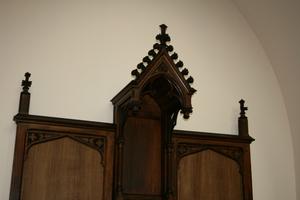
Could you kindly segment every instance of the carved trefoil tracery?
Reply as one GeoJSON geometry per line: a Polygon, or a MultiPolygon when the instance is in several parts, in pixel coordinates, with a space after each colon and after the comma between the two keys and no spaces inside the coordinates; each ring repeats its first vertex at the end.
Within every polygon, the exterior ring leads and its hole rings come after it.
{"type": "MultiPolygon", "coordinates": [[[[69,138],[77,142],[81,143],[90,147],[96,150],[100,153],[101,157],[103,157],[105,149],[106,138],[102,136],[93,136],[81,134],[77,134],[64,132],[56,132],[41,130],[28,130],[26,138],[26,156],[28,152],[33,145],[37,145],[38,144],[55,140],[63,138],[69,138]]],[[[24,157],[26,159],[27,156],[24,157]]],[[[103,163],[104,159],[102,159],[103,163]]]]}
{"type": "Polygon", "coordinates": [[[178,164],[182,158],[189,155],[200,152],[204,151],[209,150],[213,151],[229,158],[233,160],[239,165],[241,174],[243,173],[242,168],[243,170],[243,161],[244,153],[243,149],[239,147],[225,146],[221,146],[206,144],[196,144],[184,143],[180,143],[176,146],[177,162],[178,164]]]}

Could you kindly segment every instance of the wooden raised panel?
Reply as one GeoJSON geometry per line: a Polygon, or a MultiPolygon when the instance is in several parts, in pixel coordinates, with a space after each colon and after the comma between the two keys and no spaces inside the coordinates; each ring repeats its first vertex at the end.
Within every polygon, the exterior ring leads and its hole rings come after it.
{"type": "Polygon", "coordinates": [[[176,171],[174,178],[175,181],[174,186],[177,190],[177,200],[185,200],[188,196],[192,199],[199,200],[253,200],[252,192],[250,156],[249,144],[254,140],[250,137],[242,137],[235,135],[231,135],[207,133],[188,131],[174,131],[173,141],[175,148],[175,153],[173,156],[173,161],[176,171]]]}
{"type": "Polygon", "coordinates": [[[194,199],[197,200],[243,200],[242,185],[242,177],[240,173],[240,167],[237,162],[228,157],[216,152],[209,150],[205,150],[200,152],[188,155],[182,158],[180,161],[178,169],[178,200],[194,199]]]}
{"type": "Polygon", "coordinates": [[[161,123],[160,108],[156,103],[149,95],[145,95],[142,100],[140,111],[136,113],[130,113],[126,121],[123,132],[124,136],[123,184],[123,189],[125,194],[138,195],[142,194],[147,195],[161,195],[161,179],[162,175],[161,172],[162,160],[161,149],[162,145],[161,123]]]}
{"type": "Polygon", "coordinates": [[[21,200],[77,200],[103,200],[103,190],[104,174],[103,159],[100,153],[96,150],[88,146],[68,137],[65,137],[41,143],[32,146],[28,151],[24,165],[23,174],[22,189],[21,200]]]}
{"type": "Polygon", "coordinates": [[[125,157],[124,161],[123,174],[123,179],[124,193],[139,194],[145,194],[160,195],[161,191],[161,139],[160,122],[156,120],[150,119],[144,119],[128,118],[124,130],[127,133],[125,137],[124,157],[125,157]]]}
{"type": "Polygon", "coordinates": [[[111,124],[56,118],[45,117],[29,115],[16,115],[15,119],[17,123],[17,131],[13,171],[11,187],[10,200],[104,200],[111,200],[112,194],[114,135],[115,127],[111,124]]]}

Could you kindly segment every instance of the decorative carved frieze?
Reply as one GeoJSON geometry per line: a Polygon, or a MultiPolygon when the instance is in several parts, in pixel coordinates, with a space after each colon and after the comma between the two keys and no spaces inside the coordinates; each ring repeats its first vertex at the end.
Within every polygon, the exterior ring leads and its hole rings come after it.
{"type": "Polygon", "coordinates": [[[241,166],[242,164],[243,153],[244,153],[242,148],[238,147],[226,146],[221,146],[206,144],[193,144],[185,143],[181,143],[177,145],[177,152],[176,150],[178,161],[185,156],[203,151],[207,150],[211,150],[218,153],[230,158],[235,161],[241,166]]]}
{"type": "Polygon", "coordinates": [[[103,155],[105,147],[105,137],[98,136],[83,135],[79,135],[71,133],[58,132],[54,132],[41,130],[29,130],[27,134],[26,147],[27,152],[33,145],[53,140],[62,138],[67,137],[86,145],[90,146],[90,147],[95,149],[102,155],[103,155]]]}

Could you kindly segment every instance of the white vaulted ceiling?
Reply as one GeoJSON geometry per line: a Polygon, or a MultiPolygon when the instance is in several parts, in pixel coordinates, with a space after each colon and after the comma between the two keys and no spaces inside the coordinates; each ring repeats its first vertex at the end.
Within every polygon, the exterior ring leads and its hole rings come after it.
{"type": "MultiPolygon", "coordinates": [[[[259,39],[269,59],[277,77],[281,89],[285,104],[289,120],[292,135],[295,161],[297,195],[299,199],[300,196],[300,119],[299,115],[300,111],[300,88],[299,90],[300,82],[300,1],[298,0],[233,0],[259,39]]],[[[270,135],[270,140],[272,137],[271,133],[265,133],[270,135]]]]}

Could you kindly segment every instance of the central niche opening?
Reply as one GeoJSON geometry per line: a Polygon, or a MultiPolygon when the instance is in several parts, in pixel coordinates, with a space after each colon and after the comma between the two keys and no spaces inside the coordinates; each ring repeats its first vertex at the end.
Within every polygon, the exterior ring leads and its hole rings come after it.
{"type": "Polygon", "coordinates": [[[136,194],[144,194],[161,195],[161,159],[162,146],[161,119],[161,112],[159,107],[150,95],[146,95],[142,98],[141,105],[141,109],[136,113],[129,113],[124,129],[124,140],[125,138],[124,153],[123,184],[125,193],[136,194]]]}
{"type": "Polygon", "coordinates": [[[132,110],[128,112],[126,122],[124,126],[124,149],[123,182],[123,190],[125,194],[137,195],[142,194],[152,195],[161,197],[167,190],[167,179],[162,177],[167,177],[167,162],[166,164],[168,138],[170,138],[168,131],[171,126],[167,123],[175,111],[176,115],[180,105],[177,97],[179,94],[171,82],[161,75],[148,82],[142,91],[139,104],[139,109],[132,110]]]}
{"type": "Polygon", "coordinates": [[[173,159],[175,154],[172,139],[172,135],[173,129],[176,124],[177,117],[179,110],[183,114],[183,118],[188,119],[192,111],[191,98],[196,90],[189,85],[194,81],[191,76],[187,77],[189,71],[183,67],[183,62],[179,60],[177,53],[173,52],[173,46],[169,44],[170,38],[166,31],[167,25],[161,25],[161,33],[156,38],[158,41],[143,59],[131,73],[135,78],[112,99],[114,106],[114,121],[117,129],[115,137],[117,144],[115,148],[114,189],[114,198],[118,200],[144,200],[148,199],[155,200],[170,200],[176,198],[176,194],[173,159]]]}

